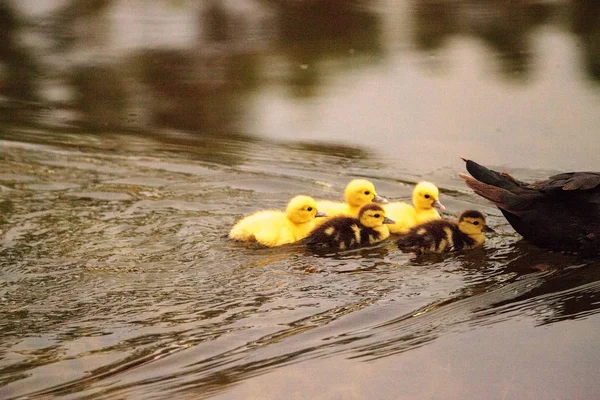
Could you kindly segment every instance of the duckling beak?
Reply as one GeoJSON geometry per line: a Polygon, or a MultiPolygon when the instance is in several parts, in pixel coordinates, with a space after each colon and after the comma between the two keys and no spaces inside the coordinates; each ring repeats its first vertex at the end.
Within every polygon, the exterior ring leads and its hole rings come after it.
{"type": "Polygon", "coordinates": [[[372,202],[381,204],[385,204],[388,203],[388,200],[376,194],[373,199],[372,202]]]}
{"type": "Polygon", "coordinates": [[[317,217],[326,217],[329,215],[326,212],[318,211],[317,212],[315,215],[315,219],[317,217]]]}
{"type": "Polygon", "coordinates": [[[383,221],[383,224],[395,224],[395,221],[394,221],[389,218],[385,217],[383,221]]]}
{"type": "Polygon", "coordinates": [[[435,200],[432,205],[432,206],[441,210],[445,210],[446,208],[439,200],[435,200]]]}
{"type": "Polygon", "coordinates": [[[488,225],[484,225],[483,229],[482,227],[482,232],[496,233],[495,232],[495,230],[494,230],[490,227],[488,225]]]}

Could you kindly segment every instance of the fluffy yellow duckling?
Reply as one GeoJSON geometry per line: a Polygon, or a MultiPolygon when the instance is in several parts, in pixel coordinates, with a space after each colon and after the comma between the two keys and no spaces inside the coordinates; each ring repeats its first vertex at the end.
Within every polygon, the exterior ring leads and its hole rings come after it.
{"type": "Polygon", "coordinates": [[[385,210],[379,205],[371,203],[362,207],[359,212],[358,218],[343,216],[334,217],[326,221],[321,225],[313,230],[305,240],[305,242],[309,247],[326,249],[335,251],[366,246],[384,240],[389,237],[389,230],[385,224],[391,224],[395,222],[386,217],[385,210]]]}
{"type": "Polygon", "coordinates": [[[397,223],[389,226],[390,232],[395,233],[406,233],[412,226],[433,220],[438,220],[441,218],[439,213],[436,208],[443,210],[446,208],[439,202],[439,189],[433,183],[427,182],[420,182],[415,187],[412,194],[412,198],[413,206],[404,202],[396,202],[384,205],[384,207],[388,216],[397,223]]]}
{"type": "Polygon", "coordinates": [[[401,250],[413,251],[418,254],[431,253],[439,253],[474,248],[482,245],[485,241],[485,236],[484,232],[493,232],[493,230],[487,226],[485,216],[477,210],[466,210],[459,217],[458,223],[446,220],[434,220],[413,227],[396,242],[401,250]]]}
{"type": "Polygon", "coordinates": [[[326,217],[326,213],[318,211],[316,202],[313,198],[306,196],[300,195],[293,198],[288,204],[285,212],[277,210],[271,210],[259,211],[238,221],[233,227],[229,234],[229,238],[241,241],[255,241],[262,245],[269,247],[273,247],[295,242],[305,238],[315,226],[315,217],[326,217]]]}
{"type": "MultiPolygon", "coordinates": [[[[353,179],[346,187],[344,192],[345,202],[335,202],[323,200],[316,201],[318,209],[327,213],[329,217],[342,215],[357,218],[361,207],[372,202],[383,204],[388,201],[377,194],[373,183],[364,179],[353,179]]],[[[325,221],[319,221],[320,224],[325,221]]]]}

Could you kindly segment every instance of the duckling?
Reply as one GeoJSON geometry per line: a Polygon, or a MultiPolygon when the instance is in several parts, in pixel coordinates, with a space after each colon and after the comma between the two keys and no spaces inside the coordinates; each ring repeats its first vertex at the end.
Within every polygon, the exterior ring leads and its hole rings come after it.
{"type": "MultiPolygon", "coordinates": [[[[335,202],[324,200],[317,201],[317,207],[321,210],[327,213],[329,217],[341,215],[357,218],[361,207],[372,202],[382,204],[387,203],[387,200],[377,194],[373,183],[364,179],[353,179],[346,187],[344,192],[345,198],[345,202],[335,202]]],[[[319,223],[324,222],[322,219],[319,223]]]]}
{"type": "Polygon", "coordinates": [[[412,199],[413,205],[402,202],[387,203],[384,207],[387,213],[396,223],[389,226],[390,233],[406,233],[411,227],[428,221],[442,219],[439,213],[436,209],[444,210],[445,208],[439,200],[439,189],[433,183],[424,181],[417,184],[414,189],[412,195],[412,199]]]}
{"type": "Polygon", "coordinates": [[[600,255],[600,172],[572,172],[559,174],[531,184],[519,181],[506,173],[498,173],[470,160],[463,159],[466,163],[467,170],[473,177],[463,174],[458,174],[475,193],[491,201],[498,207],[515,231],[533,244],[554,250],[578,252],[584,255],[595,256],[600,255]]]}
{"type": "Polygon", "coordinates": [[[459,216],[458,223],[446,220],[435,220],[414,226],[404,235],[397,241],[398,247],[403,250],[414,251],[418,254],[433,253],[440,253],[464,249],[468,249],[480,246],[485,242],[485,237],[484,232],[493,232],[493,230],[487,226],[485,216],[477,210],[466,210],[459,216]]]}
{"type": "Polygon", "coordinates": [[[278,210],[263,210],[246,217],[236,223],[231,230],[228,236],[231,239],[242,241],[255,241],[262,245],[269,247],[273,247],[295,242],[305,238],[315,226],[315,217],[325,217],[326,213],[318,211],[316,201],[308,196],[300,195],[293,198],[288,204],[285,212],[278,210]]]}
{"type": "Polygon", "coordinates": [[[363,206],[360,210],[357,218],[342,216],[333,217],[314,229],[305,240],[306,245],[315,248],[325,248],[336,251],[365,246],[384,240],[389,237],[389,230],[385,224],[391,224],[395,222],[386,217],[385,211],[381,206],[372,203],[363,206]]]}

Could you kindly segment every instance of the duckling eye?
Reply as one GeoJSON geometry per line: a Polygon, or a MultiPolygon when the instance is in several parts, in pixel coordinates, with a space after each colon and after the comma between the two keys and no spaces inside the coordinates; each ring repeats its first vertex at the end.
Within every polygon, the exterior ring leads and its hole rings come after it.
{"type": "Polygon", "coordinates": [[[375,219],[376,218],[379,218],[380,216],[380,214],[374,214],[375,219]]]}
{"type": "Polygon", "coordinates": [[[312,207],[308,207],[307,209],[308,211],[312,211],[314,209],[312,207]]]}
{"type": "Polygon", "coordinates": [[[429,194],[425,194],[424,196],[427,200],[428,198],[429,200],[430,196],[429,194]]]}
{"type": "Polygon", "coordinates": [[[364,193],[365,195],[369,195],[372,193],[369,191],[365,191],[364,193]]]}
{"type": "Polygon", "coordinates": [[[479,221],[474,221],[473,224],[475,225],[479,225],[479,221]]]}

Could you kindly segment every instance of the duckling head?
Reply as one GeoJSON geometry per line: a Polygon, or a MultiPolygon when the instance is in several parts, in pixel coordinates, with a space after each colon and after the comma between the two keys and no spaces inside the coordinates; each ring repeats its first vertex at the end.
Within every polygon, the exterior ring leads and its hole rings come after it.
{"type": "Polygon", "coordinates": [[[416,209],[420,209],[425,210],[430,209],[433,207],[443,210],[446,208],[442,205],[439,200],[439,190],[437,186],[430,182],[420,182],[414,188],[412,197],[413,203],[416,209]]]}
{"type": "Polygon", "coordinates": [[[356,207],[360,207],[371,202],[383,204],[387,203],[386,199],[381,197],[377,194],[373,183],[364,179],[354,179],[346,186],[345,193],[345,199],[348,204],[356,207]]]}
{"type": "Polygon", "coordinates": [[[394,221],[386,217],[385,210],[381,206],[371,203],[364,206],[360,209],[358,218],[359,218],[361,224],[367,227],[371,228],[375,228],[380,226],[384,224],[394,224],[394,221]]]}
{"type": "Polygon", "coordinates": [[[482,232],[495,232],[491,228],[487,226],[485,217],[481,212],[474,210],[465,210],[459,217],[458,224],[460,231],[470,236],[477,236],[482,234],[482,232]]]}
{"type": "Polygon", "coordinates": [[[318,211],[316,201],[312,197],[301,195],[297,195],[288,204],[286,210],[286,214],[289,220],[296,224],[301,224],[309,222],[316,217],[324,217],[328,214],[318,211]]]}

